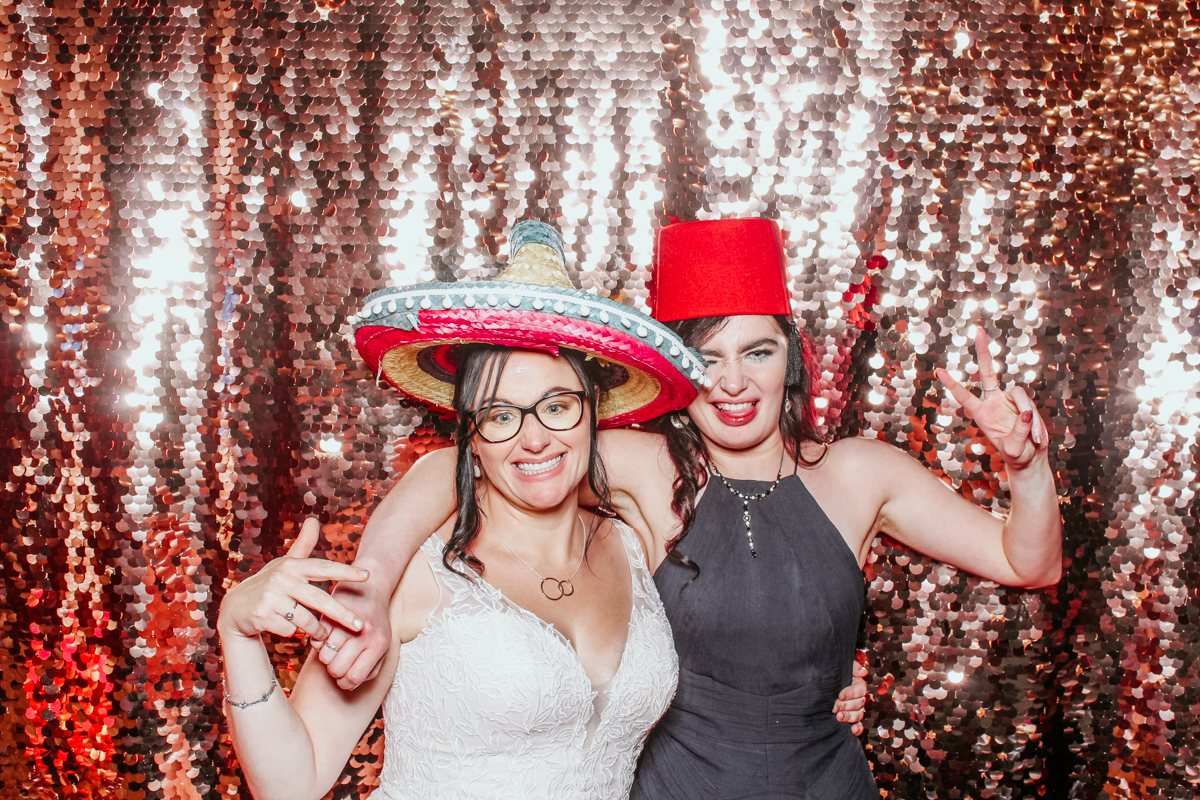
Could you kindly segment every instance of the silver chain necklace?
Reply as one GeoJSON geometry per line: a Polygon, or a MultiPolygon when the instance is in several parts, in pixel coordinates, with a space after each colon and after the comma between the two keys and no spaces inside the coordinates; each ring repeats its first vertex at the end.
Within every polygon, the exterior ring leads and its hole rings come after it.
{"type": "MultiPolygon", "coordinates": [[[[480,514],[492,532],[516,558],[536,575],[541,580],[539,588],[544,597],[552,601],[558,601],[564,597],[573,595],[574,591],[572,580],[578,573],[586,554],[586,542],[579,564],[569,578],[560,580],[551,576],[544,576],[516,552],[498,532],[484,513],[480,510],[480,514]],[[552,592],[557,589],[557,596],[552,596],[547,590],[548,581],[552,592]]],[[[581,515],[576,514],[581,526],[586,531],[581,515]]]]}
{"type": "Polygon", "coordinates": [[[782,454],[776,479],[765,491],[752,495],[746,495],[732,487],[714,464],[710,463],[709,467],[711,471],[733,495],[742,500],[743,504],[743,518],[746,528],[746,534],[752,557],[756,558],[757,554],[754,544],[753,534],[751,528],[751,517],[749,509],[750,502],[760,500],[771,494],[781,481],[784,458],[782,454]]]}

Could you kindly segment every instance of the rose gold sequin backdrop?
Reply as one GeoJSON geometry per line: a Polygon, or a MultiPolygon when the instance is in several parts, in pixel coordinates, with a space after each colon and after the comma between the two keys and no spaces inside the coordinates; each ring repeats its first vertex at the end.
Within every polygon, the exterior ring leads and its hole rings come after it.
{"type": "MultiPolygon", "coordinates": [[[[491,275],[508,227],[525,216],[556,222],[567,240],[571,270],[585,288],[643,308],[654,229],[665,221],[749,213],[777,218],[787,233],[796,309],[819,345],[825,422],[836,434],[876,436],[902,447],[982,505],[1003,510],[1008,498],[999,461],[932,380],[935,364],[966,371],[970,325],[983,319],[1006,377],[1033,387],[1050,424],[1065,523],[1067,566],[1058,592],[1004,591],[881,541],[873,548],[864,639],[873,683],[865,738],[882,795],[895,798],[1194,797],[1199,790],[1195,453],[1199,400],[1196,142],[1200,4],[1189,2],[871,2],[390,3],[155,0],[124,2],[0,1],[0,307],[2,598],[0,605],[0,793],[5,797],[191,798],[246,794],[223,729],[214,620],[225,589],[286,547],[305,514],[322,517],[332,557],[350,558],[366,515],[415,456],[444,442],[444,431],[376,385],[347,344],[347,317],[382,285],[491,275]]],[[[377,728],[362,741],[334,795],[365,796],[377,778],[383,743],[377,728]]],[[[288,686],[304,647],[287,640],[271,644],[288,686]]]]}

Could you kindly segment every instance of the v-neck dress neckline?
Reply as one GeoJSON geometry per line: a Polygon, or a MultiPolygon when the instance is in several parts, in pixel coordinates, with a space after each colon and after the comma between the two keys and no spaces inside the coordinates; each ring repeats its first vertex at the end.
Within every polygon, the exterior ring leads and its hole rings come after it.
{"type": "MultiPolygon", "coordinates": [[[[581,672],[597,690],[611,684],[621,672],[621,666],[625,660],[624,655],[629,643],[629,628],[633,620],[635,607],[635,581],[633,560],[634,554],[630,548],[630,543],[626,541],[626,531],[632,533],[627,527],[625,531],[620,531],[623,549],[627,557],[631,596],[630,609],[630,617],[626,622],[624,639],[622,644],[621,655],[617,668],[609,678],[603,681],[595,681],[589,676],[577,650],[568,637],[553,624],[526,607],[522,606],[485,578],[481,576],[475,578],[485,592],[493,593],[497,599],[518,614],[526,617],[559,641],[570,651],[581,672]]],[[[640,545],[636,550],[640,554],[640,545]]]]}

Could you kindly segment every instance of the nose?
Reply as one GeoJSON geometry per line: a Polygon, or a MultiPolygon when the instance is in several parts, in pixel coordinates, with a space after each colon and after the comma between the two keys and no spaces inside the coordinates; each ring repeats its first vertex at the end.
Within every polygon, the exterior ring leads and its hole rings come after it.
{"type": "Polygon", "coordinates": [[[535,413],[528,413],[522,421],[518,436],[519,442],[523,449],[534,453],[539,452],[550,444],[550,435],[535,413]]]}
{"type": "Polygon", "coordinates": [[[734,359],[728,362],[723,362],[721,366],[721,376],[716,382],[727,394],[735,395],[746,389],[747,383],[741,359],[734,359]]]}

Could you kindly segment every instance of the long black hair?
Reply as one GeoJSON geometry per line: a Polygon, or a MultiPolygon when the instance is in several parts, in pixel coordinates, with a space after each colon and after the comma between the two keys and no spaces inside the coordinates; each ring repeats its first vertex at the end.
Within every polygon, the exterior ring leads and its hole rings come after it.
{"type": "MultiPolygon", "coordinates": [[[[815,367],[810,338],[787,315],[773,315],[774,319],[788,339],[788,374],[784,391],[785,401],[780,409],[779,425],[785,448],[797,468],[815,466],[821,460],[809,461],[803,456],[803,443],[808,442],[827,445],[828,439],[817,424],[817,415],[813,400],[813,378],[815,367]]],[[[694,564],[676,551],[694,521],[697,494],[707,481],[710,455],[696,424],[683,415],[673,413],[658,418],[652,425],[653,429],[664,436],[676,473],[673,489],[672,510],[681,522],[680,533],[667,544],[667,556],[696,569],[694,564]]],[[[665,323],[692,349],[698,348],[730,321],[731,316],[712,316],[665,323]]]]}
{"type": "MultiPolygon", "coordinates": [[[[456,483],[458,514],[453,531],[443,550],[443,562],[447,568],[464,575],[453,563],[460,560],[481,576],[484,571],[484,563],[471,553],[470,549],[480,530],[481,516],[475,489],[474,464],[470,443],[474,433],[474,412],[491,406],[494,402],[502,373],[514,348],[490,345],[463,345],[457,355],[454,408],[457,415],[456,441],[457,445],[456,483]]],[[[586,415],[589,428],[588,484],[592,492],[600,501],[599,510],[607,515],[613,514],[606,474],[597,446],[597,411],[599,400],[599,364],[577,351],[559,348],[559,356],[565,359],[579,378],[588,399],[586,415]]],[[[586,538],[585,552],[601,521],[598,516],[586,538]]]]}

